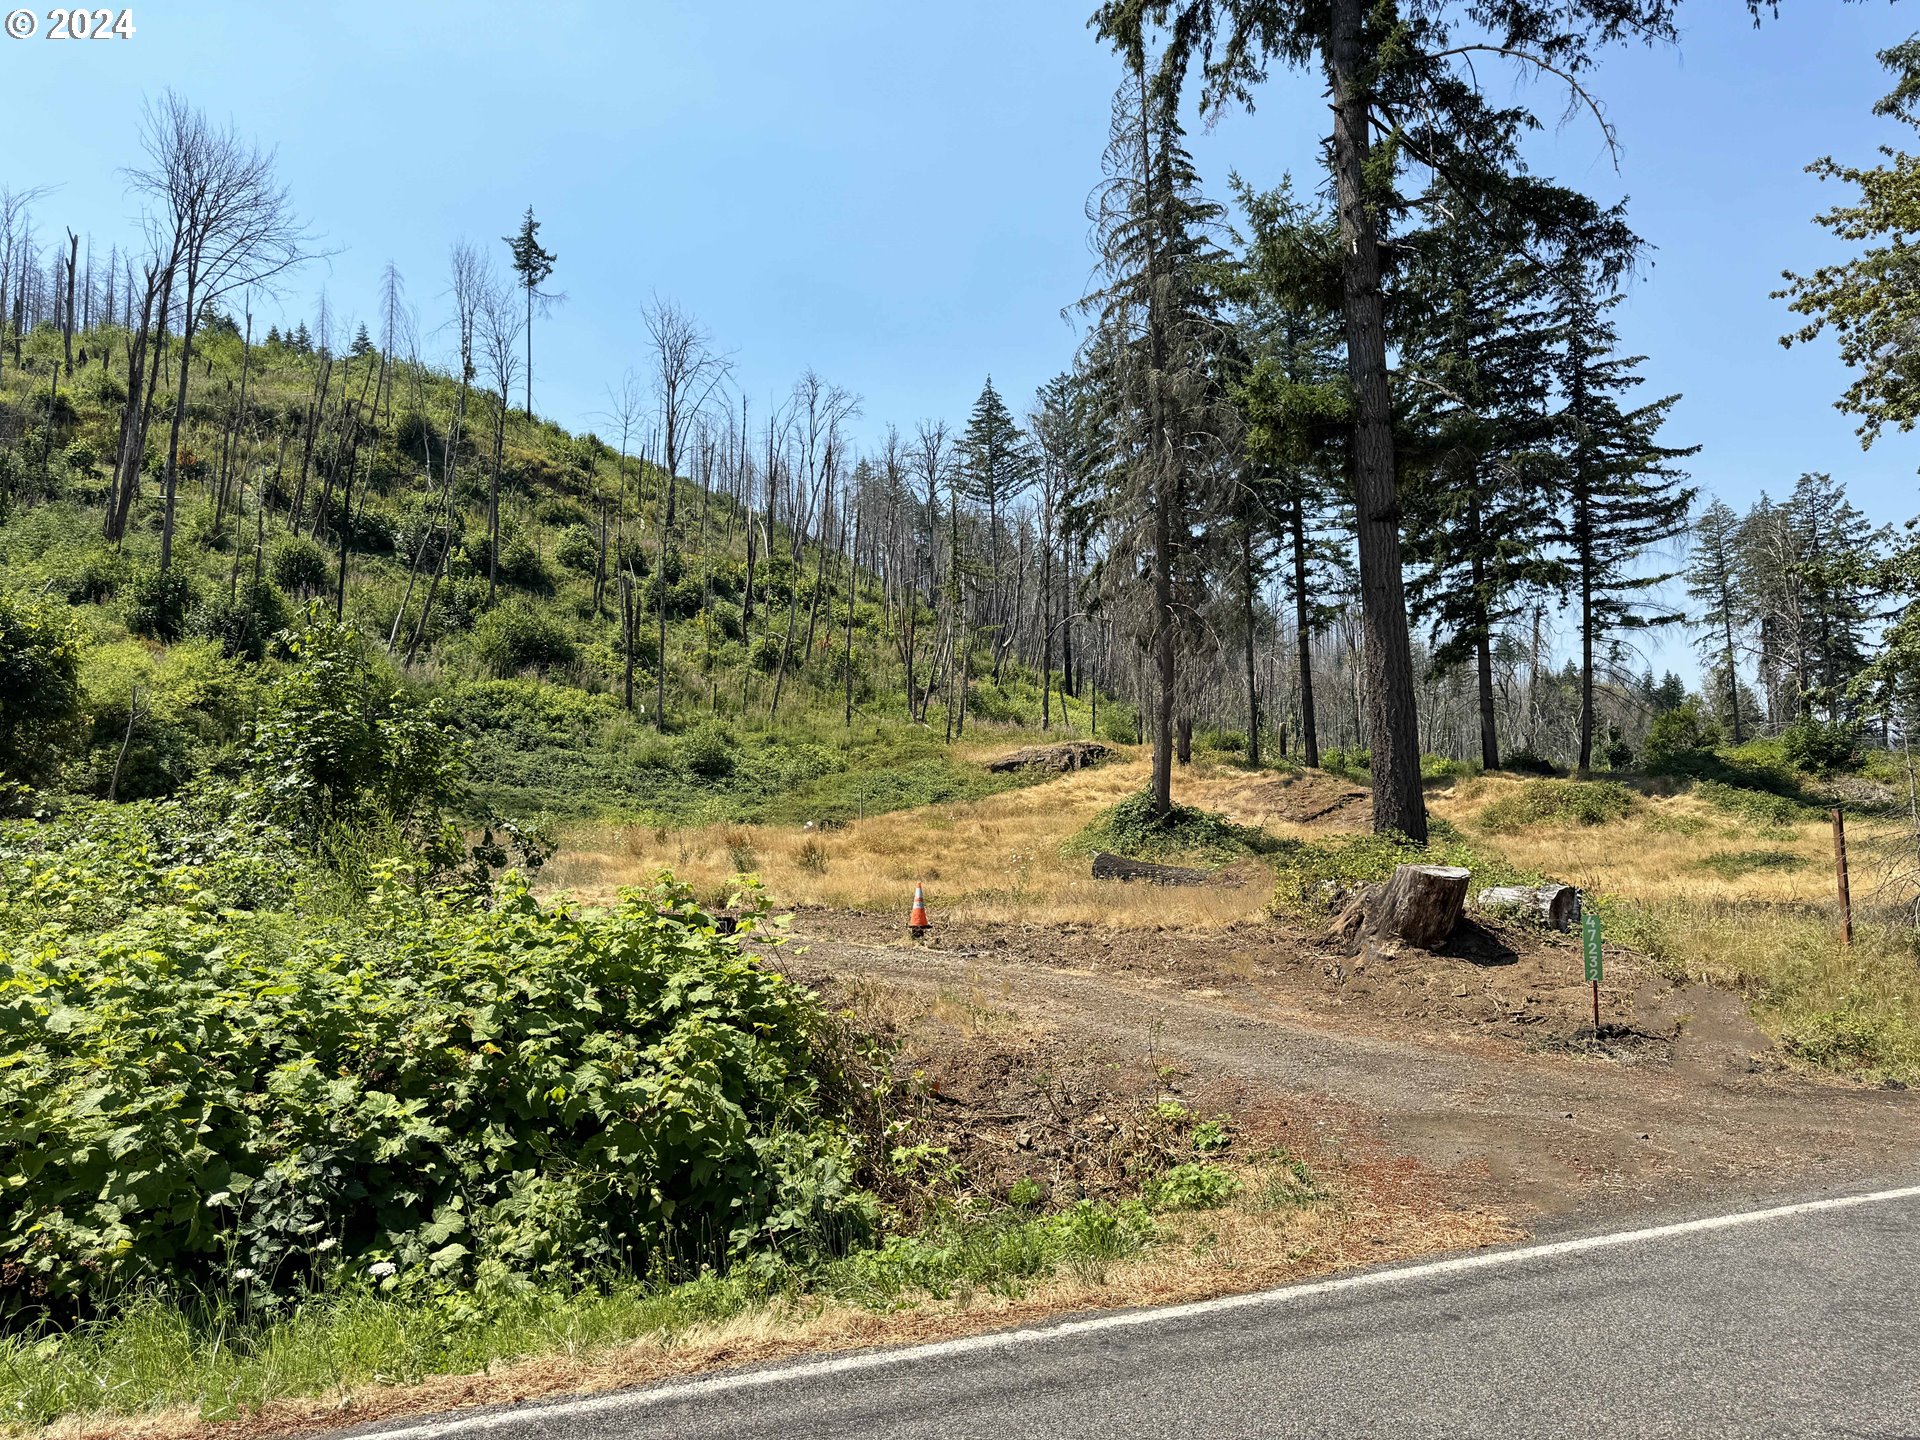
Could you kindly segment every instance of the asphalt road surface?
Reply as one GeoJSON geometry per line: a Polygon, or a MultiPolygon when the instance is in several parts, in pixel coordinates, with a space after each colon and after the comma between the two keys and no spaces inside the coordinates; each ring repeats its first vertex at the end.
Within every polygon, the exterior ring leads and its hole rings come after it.
{"type": "Polygon", "coordinates": [[[1492,1437],[1773,1436],[1920,1437],[1920,1185],[1388,1269],[1249,1297],[1068,1321],[1055,1326],[893,1352],[834,1358],[615,1395],[373,1429],[388,1440],[882,1440],[1049,1437],[1065,1440],[1220,1440],[1287,1436],[1492,1437]]]}

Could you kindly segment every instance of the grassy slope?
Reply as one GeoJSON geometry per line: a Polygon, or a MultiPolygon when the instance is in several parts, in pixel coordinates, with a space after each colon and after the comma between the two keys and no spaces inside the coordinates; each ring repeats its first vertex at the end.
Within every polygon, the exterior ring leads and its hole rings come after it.
{"type": "MultiPolygon", "coordinates": [[[[655,582],[644,579],[637,716],[621,706],[622,640],[612,587],[595,609],[590,574],[565,562],[595,530],[603,499],[627,491],[625,534],[648,572],[660,568],[660,476],[602,445],[516,413],[508,418],[502,479],[503,585],[492,615],[486,601],[486,400],[474,395],[458,466],[461,549],[439,594],[416,681],[445,695],[473,742],[479,799],[500,809],[567,820],[596,816],[675,824],[717,820],[845,819],[884,809],[974,797],[998,787],[975,766],[955,762],[938,732],[907,724],[898,644],[876,587],[865,581],[853,601],[855,723],[844,720],[846,586],[829,572],[813,654],[802,651],[818,554],[806,548],[795,588],[787,536],[776,533],[774,565],[762,557],[753,634],[742,632],[746,521],[729,501],[679,481],[678,580],[667,587],[667,735],[659,734],[652,712],[655,582]],[[518,667],[502,657],[502,633],[512,626],[545,631],[553,658],[518,667]],[[772,669],[797,589],[796,647],[776,715],[771,714],[772,669]],[[706,738],[672,735],[693,726],[706,738]]],[[[88,660],[92,759],[70,778],[80,788],[102,788],[138,684],[150,731],[172,726],[151,765],[138,754],[123,793],[163,787],[210,757],[247,711],[246,676],[203,640],[163,647],[129,634],[127,619],[138,577],[157,566],[161,509],[156,473],[167,435],[159,416],[149,439],[154,462],[120,554],[99,541],[100,507],[118,431],[120,374],[90,364],[63,385],[49,453],[44,425],[46,368],[58,350],[58,336],[44,329],[26,341],[27,371],[8,363],[0,388],[0,434],[15,433],[18,501],[0,535],[0,583],[12,590],[68,596],[95,644],[88,660]]],[[[237,337],[210,332],[197,342],[174,562],[208,603],[251,577],[257,553],[271,578],[304,448],[299,429],[319,362],[287,349],[255,346],[247,385],[251,435],[241,444],[248,510],[216,530],[210,488],[221,449],[220,427],[237,399],[243,349],[237,337]],[[255,501],[262,486],[271,500],[262,544],[256,546],[255,501]]],[[[422,455],[433,454],[435,486],[457,390],[444,375],[397,370],[392,424],[383,426],[349,564],[347,616],[383,643],[401,606],[427,491],[422,455]]],[[[1040,696],[1033,674],[1011,665],[1002,686],[975,680],[976,721],[1015,732],[1039,724],[1040,696]]],[[[378,358],[336,362],[332,393],[360,394],[378,358]]],[[[124,336],[83,336],[84,349],[123,368],[124,336]]],[[[1055,716],[1085,735],[1087,704],[1055,698],[1055,716]]],[[[1132,711],[1108,703],[1099,718],[1131,735],[1132,711]]],[[[305,513],[314,514],[322,485],[318,465],[309,479],[305,513]]],[[[322,536],[330,567],[337,555],[331,528],[322,536]]]]}

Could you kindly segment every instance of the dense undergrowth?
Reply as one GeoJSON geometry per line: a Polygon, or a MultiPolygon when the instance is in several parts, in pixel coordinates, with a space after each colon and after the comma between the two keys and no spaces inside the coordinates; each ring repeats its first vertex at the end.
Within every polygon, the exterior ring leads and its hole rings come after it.
{"type": "MultiPolygon", "coordinates": [[[[739,929],[726,935],[668,875],[600,910],[535,898],[523,876],[550,852],[545,838],[475,793],[472,745],[445,698],[401,683],[370,640],[311,612],[275,642],[277,660],[253,674],[249,718],[209,764],[168,796],[111,803],[57,790],[6,787],[0,858],[0,1422],[34,1426],[83,1408],[125,1413],[187,1403],[212,1414],[364,1380],[414,1377],[567,1346],[667,1335],[764,1306],[888,1308],[970,1289],[1014,1294],[1065,1267],[1104,1266],[1156,1241],[1155,1213],[1224,1204],[1241,1186],[1215,1164],[1229,1131],[1170,1121],[1130,1173],[1136,1199],[1091,1199],[1032,1183],[1015,1195],[979,1195],[918,1120],[917,1089],[890,1046],[763,961],[779,937],[750,876],[735,887],[739,929]]],[[[871,727],[783,790],[731,734],[648,736],[681,774],[728,780],[830,816],[835,778],[857,773],[895,738],[871,727]]]]}

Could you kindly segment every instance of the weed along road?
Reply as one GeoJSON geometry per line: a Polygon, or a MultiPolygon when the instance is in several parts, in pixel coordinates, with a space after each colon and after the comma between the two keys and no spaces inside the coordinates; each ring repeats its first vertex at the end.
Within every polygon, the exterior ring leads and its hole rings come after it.
{"type": "Polygon", "coordinates": [[[1920,1185],[1906,1185],[1519,1246],[1165,1310],[1126,1312],[893,1352],[870,1352],[619,1394],[357,1432],[381,1440],[455,1440],[486,1435],[532,1440],[954,1440],[954,1436],[1238,1440],[1245,1437],[1385,1435],[1408,1437],[1905,1436],[1920,1434],[1920,1335],[1910,1300],[1920,1285],[1920,1185]]]}

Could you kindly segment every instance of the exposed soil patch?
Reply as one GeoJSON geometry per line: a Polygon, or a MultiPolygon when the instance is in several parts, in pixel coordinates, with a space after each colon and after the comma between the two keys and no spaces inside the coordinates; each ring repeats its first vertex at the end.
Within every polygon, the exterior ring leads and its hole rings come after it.
{"type": "Polygon", "coordinates": [[[898,925],[874,916],[812,911],[796,919],[796,953],[781,962],[808,979],[863,975],[905,990],[983,1005],[1030,1029],[1033,1066],[1067,1066],[1075,1053],[1139,1078],[1140,1067],[1178,1066],[1183,1084],[1239,1113],[1289,1113],[1288,1134],[1311,1134],[1323,1156],[1374,1154],[1412,1165],[1449,1205],[1478,1204],[1533,1222],[1602,1219],[1644,1206],[1763,1194],[1902,1170],[1920,1154],[1920,1106],[1905,1094],[1788,1073],[1734,996],[1704,987],[1676,987],[1626,954],[1610,954],[1601,1033],[1595,1038],[1574,938],[1485,927],[1465,955],[1406,951],[1389,959],[1330,954],[1284,926],[1247,925],[1212,934],[1002,924],[941,927],[926,947],[897,940],[898,925]]]}
{"type": "Polygon", "coordinates": [[[1368,790],[1321,771],[1299,771],[1251,785],[1235,796],[1236,804],[1269,819],[1304,825],[1320,825],[1333,829],[1365,829],[1371,822],[1371,796],[1368,790]]]}

